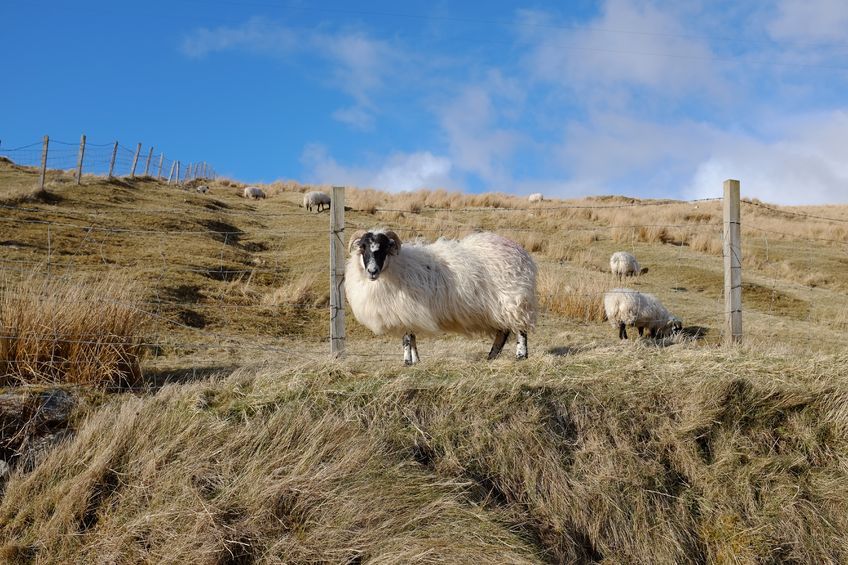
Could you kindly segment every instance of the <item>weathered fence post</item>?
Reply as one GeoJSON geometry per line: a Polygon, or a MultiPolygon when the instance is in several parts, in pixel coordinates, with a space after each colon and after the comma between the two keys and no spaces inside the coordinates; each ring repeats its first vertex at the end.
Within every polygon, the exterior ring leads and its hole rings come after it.
{"type": "Polygon", "coordinates": [[[345,345],[345,315],[344,304],[345,300],[344,291],[345,252],[344,213],[344,187],[334,186],[332,190],[332,196],[330,208],[330,303],[330,354],[337,357],[344,355],[345,345]]]}
{"type": "Polygon", "coordinates": [[[176,161],[176,169],[175,184],[179,185],[180,184],[180,161],[176,161]]]}
{"type": "Polygon", "coordinates": [[[117,154],[118,146],[118,141],[116,141],[114,145],[107,178],[110,180],[113,178],[113,174],[114,166],[117,154]]]}
{"type": "Polygon", "coordinates": [[[158,167],[157,177],[156,175],[157,180],[161,180],[162,169],[163,165],[164,157],[164,153],[160,153],[160,157],[158,167]]]}
{"type": "Polygon", "coordinates": [[[723,245],[724,271],[725,323],[725,344],[730,345],[740,343],[742,336],[742,285],[741,250],[740,197],[740,182],[736,180],[724,180],[723,189],[723,210],[724,222],[723,245]]]}
{"type": "Polygon", "coordinates": [[[141,149],[143,143],[139,142],[136,149],[133,160],[131,169],[130,178],[134,178],[138,159],[141,149]]]}
{"type": "Polygon", "coordinates": [[[79,185],[81,184],[81,178],[83,167],[85,149],[86,139],[85,133],[81,135],[80,147],[79,151],[77,173],[76,184],[79,185]]]}
{"type": "Polygon", "coordinates": [[[151,145],[146,161],[144,176],[149,176],[149,169],[152,157],[154,147],[152,146],[151,145]]]}
{"type": "Polygon", "coordinates": [[[49,136],[45,135],[43,138],[43,142],[42,159],[40,177],[39,182],[39,186],[40,190],[44,190],[46,170],[47,166],[48,147],[49,143],[49,136]]]}
{"type": "Polygon", "coordinates": [[[173,178],[176,166],[176,162],[175,160],[172,164],[169,175],[167,180],[167,184],[172,184],[172,178],[173,178]]]}

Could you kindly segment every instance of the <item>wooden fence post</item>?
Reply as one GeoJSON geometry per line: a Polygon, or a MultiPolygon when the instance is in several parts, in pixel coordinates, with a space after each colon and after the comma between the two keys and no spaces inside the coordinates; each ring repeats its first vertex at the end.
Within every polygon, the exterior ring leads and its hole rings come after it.
{"type": "Polygon", "coordinates": [[[130,178],[134,178],[138,159],[141,150],[142,144],[140,141],[137,145],[136,153],[135,152],[132,164],[130,178]]]}
{"type": "Polygon", "coordinates": [[[116,141],[114,145],[108,174],[108,178],[110,181],[113,177],[113,173],[118,147],[118,142],[116,141]]]}
{"type": "Polygon", "coordinates": [[[169,175],[167,180],[167,184],[172,184],[172,178],[173,178],[176,166],[176,162],[175,160],[172,164],[169,175]]]}
{"type": "Polygon", "coordinates": [[[180,183],[180,161],[176,161],[176,171],[175,184],[179,185],[180,183]]]}
{"type": "Polygon", "coordinates": [[[44,135],[43,140],[42,160],[41,169],[39,183],[39,189],[43,191],[44,189],[47,164],[48,149],[49,141],[49,135],[44,135]]]}
{"type": "Polygon", "coordinates": [[[330,208],[330,303],[330,354],[337,357],[344,355],[345,345],[345,303],[344,286],[345,258],[345,229],[344,210],[345,196],[344,187],[334,186],[332,190],[332,196],[330,208]]]}
{"type": "Polygon", "coordinates": [[[740,193],[740,182],[736,180],[725,180],[723,186],[723,209],[724,223],[723,246],[724,270],[725,324],[725,344],[730,345],[740,343],[742,336],[742,277],[741,254],[740,193]]]}
{"type": "Polygon", "coordinates": [[[82,134],[81,137],[79,153],[76,183],[77,185],[81,185],[81,178],[83,167],[85,148],[86,142],[86,138],[85,134],[82,134]]]}
{"type": "Polygon", "coordinates": [[[146,161],[144,176],[149,176],[149,169],[152,157],[154,147],[152,146],[151,145],[146,161]]]}
{"type": "Polygon", "coordinates": [[[164,153],[160,153],[160,157],[158,167],[157,177],[156,175],[157,180],[161,180],[162,166],[163,168],[164,153]]]}

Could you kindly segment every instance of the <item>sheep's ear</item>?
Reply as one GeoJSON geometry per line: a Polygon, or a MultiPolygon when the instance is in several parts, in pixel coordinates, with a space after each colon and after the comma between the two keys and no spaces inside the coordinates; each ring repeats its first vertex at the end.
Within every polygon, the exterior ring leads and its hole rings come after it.
{"type": "Polygon", "coordinates": [[[363,230],[358,230],[354,232],[349,241],[349,253],[353,253],[353,250],[358,247],[362,237],[367,233],[363,230]]]}
{"type": "Polygon", "coordinates": [[[391,249],[390,250],[390,254],[395,255],[400,251],[402,243],[398,235],[393,231],[387,231],[385,234],[389,239],[392,243],[391,249]]]}

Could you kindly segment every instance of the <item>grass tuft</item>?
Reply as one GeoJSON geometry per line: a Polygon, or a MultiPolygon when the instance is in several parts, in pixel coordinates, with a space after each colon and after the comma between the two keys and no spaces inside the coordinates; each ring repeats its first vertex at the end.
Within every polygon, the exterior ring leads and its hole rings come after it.
{"type": "Polygon", "coordinates": [[[141,376],[140,363],[144,347],[142,337],[148,318],[137,306],[138,291],[132,284],[117,278],[107,277],[98,280],[58,278],[46,279],[36,273],[22,280],[5,283],[0,295],[0,366],[2,370],[1,384],[30,383],[67,383],[115,386],[136,384],[141,376]]]}

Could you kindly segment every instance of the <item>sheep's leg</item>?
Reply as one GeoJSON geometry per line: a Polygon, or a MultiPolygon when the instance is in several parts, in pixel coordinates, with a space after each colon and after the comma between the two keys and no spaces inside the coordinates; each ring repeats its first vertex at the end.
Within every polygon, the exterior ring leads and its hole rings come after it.
{"type": "Polygon", "coordinates": [[[518,335],[517,341],[516,356],[517,359],[528,359],[528,353],[527,332],[521,331],[518,335]]]}
{"type": "Polygon", "coordinates": [[[415,364],[419,362],[419,356],[417,348],[417,342],[415,334],[410,334],[410,346],[411,352],[412,364],[415,364]]]}
{"type": "Polygon", "coordinates": [[[411,365],[417,362],[418,360],[417,348],[414,334],[405,334],[403,337],[403,343],[404,361],[405,365],[411,365]]]}
{"type": "Polygon", "coordinates": [[[510,334],[510,330],[501,330],[496,333],[494,342],[490,351],[487,358],[488,360],[492,360],[496,358],[500,353],[506,342],[510,334]]]}
{"type": "Polygon", "coordinates": [[[625,323],[621,322],[619,324],[619,338],[624,340],[628,339],[626,331],[626,328],[625,323]]]}
{"type": "Polygon", "coordinates": [[[639,325],[638,330],[639,337],[643,337],[644,331],[644,327],[640,326],[639,325]]]}

